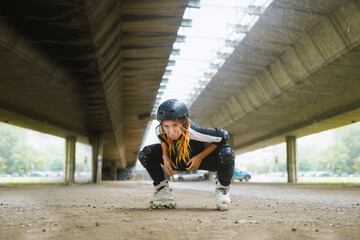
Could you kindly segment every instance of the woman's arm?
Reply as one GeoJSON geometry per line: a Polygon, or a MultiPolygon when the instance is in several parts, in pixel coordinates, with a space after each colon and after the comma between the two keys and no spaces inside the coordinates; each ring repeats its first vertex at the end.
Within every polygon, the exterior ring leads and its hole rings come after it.
{"type": "Polygon", "coordinates": [[[229,139],[229,134],[224,130],[220,128],[204,128],[198,124],[196,123],[192,123],[190,127],[189,131],[191,135],[191,139],[203,142],[212,143],[213,143],[218,146],[222,145],[227,143],[229,139]]]}
{"type": "Polygon", "coordinates": [[[196,171],[199,167],[203,159],[215,150],[217,147],[218,146],[213,143],[209,144],[204,150],[192,158],[190,160],[187,164],[188,168],[186,168],[186,170],[191,171],[196,171]]]}
{"type": "Polygon", "coordinates": [[[176,169],[176,165],[171,160],[168,154],[168,148],[165,142],[162,142],[161,144],[162,152],[162,156],[164,164],[165,173],[170,177],[172,177],[175,173],[174,174],[174,169],[176,169]]]}

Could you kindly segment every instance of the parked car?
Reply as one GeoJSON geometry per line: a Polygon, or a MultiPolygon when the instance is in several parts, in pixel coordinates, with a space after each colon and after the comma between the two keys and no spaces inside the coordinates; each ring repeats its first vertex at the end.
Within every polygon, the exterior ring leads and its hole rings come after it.
{"type": "Polygon", "coordinates": [[[20,177],[22,175],[19,173],[15,172],[10,175],[13,177],[20,177]]]}
{"type": "Polygon", "coordinates": [[[4,173],[0,173],[0,177],[11,177],[11,175],[9,174],[4,173]]]}
{"type": "Polygon", "coordinates": [[[207,179],[207,176],[208,172],[206,171],[200,170],[196,170],[198,171],[192,171],[178,172],[178,173],[174,175],[173,179],[175,180],[182,181],[201,181],[207,179]]]}
{"type": "Polygon", "coordinates": [[[35,171],[31,173],[28,175],[31,177],[46,177],[46,174],[42,172],[38,171],[35,171]]]}
{"type": "Polygon", "coordinates": [[[319,171],[316,175],[316,177],[329,177],[332,175],[328,172],[322,171],[320,173],[319,171]]]}
{"type": "Polygon", "coordinates": [[[248,173],[244,171],[241,171],[237,169],[235,169],[233,178],[236,179],[237,179],[241,181],[243,180],[248,181],[251,179],[251,175],[248,173]]]}
{"type": "Polygon", "coordinates": [[[348,176],[350,177],[360,177],[360,172],[356,172],[358,173],[353,173],[348,176]]]}

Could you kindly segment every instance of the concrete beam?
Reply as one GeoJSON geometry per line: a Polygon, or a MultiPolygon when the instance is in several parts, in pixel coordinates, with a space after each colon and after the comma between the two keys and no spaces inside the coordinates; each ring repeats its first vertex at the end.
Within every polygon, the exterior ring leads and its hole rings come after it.
{"type": "Polygon", "coordinates": [[[330,62],[341,55],[346,51],[344,43],[339,35],[338,35],[336,30],[332,24],[329,19],[325,19],[318,24],[318,25],[313,28],[309,34],[314,43],[319,50],[322,56],[326,62],[330,62]]]}
{"type": "MultiPolygon", "coordinates": [[[[260,74],[256,79],[257,84],[250,84],[239,92],[239,95],[249,95],[250,92],[252,96],[260,95],[265,96],[261,94],[265,89],[266,93],[267,99],[273,98],[289,88],[295,83],[305,79],[312,72],[316,71],[327,61],[331,61],[335,58],[344,53],[345,49],[345,45],[340,37],[336,32],[335,28],[328,19],[325,19],[315,26],[310,33],[305,35],[295,44],[294,48],[290,47],[281,57],[270,65],[267,70],[260,74]]],[[[259,104],[259,102],[265,103],[268,101],[263,101],[260,98],[258,102],[251,98],[252,101],[246,101],[245,104],[247,111],[249,112],[256,108],[259,104]]],[[[339,21],[347,21],[351,25],[355,32],[357,32],[359,27],[349,19],[343,19],[339,21]]],[[[338,19],[340,18],[339,14],[334,14],[338,19]]],[[[356,11],[352,10],[353,14],[359,13],[356,11]]],[[[356,16],[352,17],[356,19],[360,17],[356,16]]],[[[348,6],[345,11],[349,11],[348,6]]],[[[337,12],[342,10],[341,8],[337,12]]]]}
{"type": "Polygon", "coordinates": [[[268,93],[271,99],[280,93],[281,93],[281,89],[280,88],[276,83],[276,82],[268,68],[266,70],[257,76],[257,77],[260,81],[268,93]]]}
{"type": "Polygon", "coordinates": [[[312,40],[308,35],[305,35],[295,44],[294,49],[299,58],[304,66],[306,68],[307,72],[312,73],[319,69],[324,63],[325,61],[320,52],[312,40]]]}
{"type": "Polygon", "coordinates": [[[265,137],[261,139],[256,139],[252,142],[245,145],[240,145],[239,142],[243,136],[234,135],[234,149],[236,155],[244,153],[269,146],[278,144],[283,143],[286,136],[295,136],[298,138],[309,135],[332,129],[356,122],[360,122],[360,108],[354,110],[343,113],[339,113],[332,116],[327,115],[322,118],[313,119],[307,123],[306,123],[301,126],[295,126],[291,128],[285,129],[265,137]],[[312,124],[309,123],[312,122],[312,124]]]}
{"type": "MultiPolygon", "coordinates": [[[[57,64],[54,60],[47,56],[33,44],[21,35],[12,27],[5,22],[0,20],[0,46],[4,47],[8,52],[9,59],[2,59],[2,64],[13,64],[7,67],[14,70],[12,73],[11,70],[2,73],[2,84],[0,88],[5,91],[16,92],[17,97],[9,98],[13,96],[9,94],[8,98],[1,99],[0,106],[0,120],[14,125],[19,126],[64,138],[67,136],[76,136],[78,140],[84,143],[88,143],[86,129],[81,125],[82,121],[78,114],[74,114],[67,110],[69,118],[62,118],[61,112],[52,111],[57,108],[50,105],[53,103],[35,105],[36,101],[41,102],[47,102],[47,97],[46,93],[41,93],[45,88],[49,92],[55,91],[53,98],[58,97],[57,92],[75,91],[77,88],[76,81],[57,64]],[[21,93],[17,88],[25,89],[26,95],[21,93]],[[44,89],[36,89],[37,85],[44,86],[44,89]],[[25,82],[31,82],[31,84],[22,84],[25,82]],[[72,119],[72,121],[64,121],[68,119],[72,119]],[[28,103],[23,105],[22,101],[28,103]],[[29,104],[33,104],[31,108],[29,104]],[[21,95],[26,97],[19,97],[21,95]]],[[[80,97],[72,96],[73,105],[75,109],[80,102],[80,97]]]]}
{"type": "Polygon", "coordinates": [[[62,124],[53,122],[48,120],[44,121],[44,120],[35,116],[35,114],[26,114],[24,110],[20,113],[14,111],[10,111],[1,107],[0,108],[0,121],[13,125],[18,126],[29,129],[64,138],[67,136],[76,136],[77,141],[86,144],[90,144],[86,133],[79,130],[75,130],[71,129],[67,126],[63,126],[62,124]]]}
{"type": "Polygon", "coordinates": [[[269,96],[267,91],[265,89],[263,85],[256,76],[250,83],[249,85],[250,85],[252,89],[256,89],[256,91],[255,93],[258,99],[259,99],[260,105],[270,100],[270,96],[269,96]]]}
{"type": "Polygon", "coordinates": [[[308,76],[309,76],[309,74],[296,53],[294,49],[295,48],[290,47],[281,57],[281,61],[285,68],[287,73],[291,77],[294,82],[295,83],[296,83],[308,76]]]}
{"type": "Polygon", "coordinates": [[[353,1],[349,1],[349,3],[341,5],[338,9],[331,14],[330,19],[334,27],[344,43],[345,43],[348,49],[351,49],[359,44],[360,40],[360,2],[357,3],[353,1]]]}
{"type": "Polygon", "coordinates": [[[67,135],[65,145],[66,143],[66,154],[65,173],[65,184],[68,185],[74,183],[75,166],[75,162],[76,142],[76,137],[72,136],[68,136],[67,135]]]}
{"type": "Polygon", "coordinates": [[[122,75],[123,71],[122,66],[122,54],[113,54],[120,49],[121,43],[118,39],[120,39],[121,28],[121,24],[118,24],[118,19],[120,12],[119,4],[112,5],[114,8],[110,15],[105,19],[100,17],[103,13],[100,9],[108,9],[109,6],[115,2],[111,1],[101,1],[100,7],[94,2],[90,1],[86,1],[86,5],[95,51],[98,61],[97,67],[100,73],[101,81],[103,85],[110,117],[118,150],[119,157],[121,161],[119,167],[123,169],[126,167],[125,134],[125,118],[123,113],[124,109],[123,102],[123,84],[122,75]],[[106,34],[114,26],[117,30],[112,30],[110,37],[106,34]],[[107,59],[113,60],[108,64],[107,59]],[[109,49],[113,49],[113,51],[105,51],[109,49]],[[104,45],[101,41],[105,41],[104,45]],[[114,46],[110,48],[111,44],[114,46]]]}
{"type": "MultiPolygon", "coordinates": [[[[344,55],[350,50],[360,44],[360,8],[358,4],[352,0],[341,5],[326,17],[324,17],[311,29],[302,36],[293,44],[289,45],[288,49],[276,60],[271,63],[266,69],[235,94],[229,98],[228,103],[233,108],[227,108],[232,119],[223,119],[218,115],[225,116],[224,109],[216,111],[208,122],[214,123],[226,129],[237,124],[244,124],[249,116],[255,116],[258,112],[255,110],[260,109],[259,117],[264,116],[262,113],[268,114],[265,109],[269,106],[270,108],[280,102],[280,99],[289,99],[294,102],[299,106],[298,98],[299,94],[293,94],[295,89],[301,89],[299,86],[307,81],[311,83],[318,79],[310,77],[318,72],[321,68],[325,68],[335,60],[344,55]]],[[[255,146],[257,141],[264,142],[277,137],[273,135],[269,138],[270,134],[261,136],[253,131],[248,133],[249,139],[244,142],[244,134],[236,135],[237,147],[249,145],[255,146]]],[[[294,131],[293,126],[297,125],[302,127],[312,121],[304,117],[302,124],[290,122],[277,132],[284,130],[279,136],[283,137],[286,132],[294,131]]],[[[316,118],[316,116],[306,113],[301,113],[308,118],[316,118]]],[[[280,103],[284,106],[284,100],[280,103]]],[[[289,115],[287,119],[293,119],[289,115]]],[[[242,131],[233,130],[237,133],[242,131]]],[[[325,110],[324,113],[318,115],[327,114],[325,110]]]]}
{"type": "Polygon", "coordinates": [[[276,84],[281,91],[285,91],[286,90],[294,84],[293,79],[290,77],[281,61],[278,58],[274,63],[270,65],[269,70],[269,71],[276,83],[276,84]]]}
{"type": "Polygon", "coordinates": [[[18,34],[15,30],[2,21],[0,21],[0,44],[9,50],[22,58],[33,65],[42,70],[51,76],[55,79],[62,84],[69,84],[71,78],[69,74],[65,73],[54,61],[46,56],[32,45],[24,38],[18,34]]]}
{"type": "Polygon", "coordinates": [[[232,119],[236,118],[237,119],[238,119],[245,114],[244,110],[240,104],[236,96],[232,96],[227,102],[233,110],[232,112],[233,116],[232,119]]]}

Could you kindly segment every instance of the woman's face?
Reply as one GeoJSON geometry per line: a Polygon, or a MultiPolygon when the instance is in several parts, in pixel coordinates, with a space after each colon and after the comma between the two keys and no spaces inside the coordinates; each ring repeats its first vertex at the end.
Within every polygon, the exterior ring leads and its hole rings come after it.
{"type": "Polygon", "coordinates": [[[179,139],[182,134],[181,128],[179,124],[172,120],[166,120],[162,122],[162,126],[164,130],[168,137],[169,136],[172,140],[176,140],[179,139]]]}

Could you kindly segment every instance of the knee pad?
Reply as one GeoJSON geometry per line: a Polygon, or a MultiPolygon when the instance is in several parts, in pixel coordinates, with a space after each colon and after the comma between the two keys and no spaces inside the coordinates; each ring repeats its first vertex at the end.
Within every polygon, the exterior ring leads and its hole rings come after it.
{"type": "Polygon", "coordinates": [[[138,157],[138,158],[140,162],[143,166],[144,167],[146,168],[148,161],[148,157],[149,155],[152,151],[150,147],[146,146],[145,146],[142,151],[139,152],[138,157]]]}
{"type": "Polygon", "coordinates": [[[234,170],[235,161],[235,157],[233,149],[228,145],[224,146],[219,150],[218,175],[219,180],[222,185],[226,186],[230,185],[234,170]]]}
{"type": "Polygon", "coordinates": [[[230,165],[234,165],[235,161],[235,157],[233,149],[229,146],[224,146],[226,147],[222,147],[219,151],[219,156],[220,164],[226,166],[230,165]]]}

